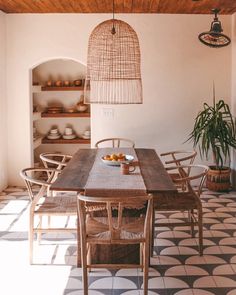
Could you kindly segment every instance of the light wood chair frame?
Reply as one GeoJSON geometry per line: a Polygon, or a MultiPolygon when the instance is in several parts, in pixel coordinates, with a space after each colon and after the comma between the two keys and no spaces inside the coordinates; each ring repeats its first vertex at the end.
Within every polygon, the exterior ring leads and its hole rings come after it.
{"type": "Polygon", "coordinates": [[[169,160],[165,161],[166,166],[167,165],[171,164],[175,164],[177,166],[187,164],[192,165],[194,161],[197,154],[198,153],[194,150],[189,151],[183,150],[174,150],[176,151],[172,151],[160,154],[163,157],[167,157],[165,156],[171,157],[171,160],[169,160]],[[179,157],[177,156],[182,154],[184,154],[184,156],[183,157],[179,157]],[[185,162],[188,161],[188,163],[185,162]],[[183,163],[184,162],[186,163],[183,163]]]}
{"type": "MultiPolygon", "coordinates": [[[[170,165],[174,165],[177,167],[183,165],[191,165],[193,164],[197,154],[198,153],[194,150],[174,150],[176,151],[172,151],[164,153],[161,154],[162,157],[167,157],[171,159],[165,161],[166,168],[171,167],[170,165]]],[[[174,183],[178,187],[179,184],[174,180],[180,176],[181,176],[180,170],[176,170],[176,172],[175,173],[171,172],[169,172],[169,175],[174,183]]],[[[190,171],[190,167],[188,170],[187,168],[187,173],[189,176],[190,171]]],[[[183,183],[180,185],[184,185],[183,183]]]]}
{"type": "MultiPolygon", "coordinates": [[[[150,230],[153,206],[153,200],[152,195],[134,197],[134,196],[128,198],[116,197],[91,197],[80,194],[78,196],[78,218],[79,222],[78,226],[80,230],[78,234],[78,250],[80,243],[83,274],[84,295],[88,295],[88,270],[92,268],[110,268],[114,269],[121,268],[135,268],[140,267],[143,271],[143,278],[144,294],[147,295],[148,285],[148,275],[150,252],[149,254],[150,244],[150,230]],[[90,250],[90,246],[93,244],[140,244],[140,264],[95,264],[91,263],[90,250]],[[124,207],[136,204],[140,201],[141,202],[147,201],[147,207],[143,230],[143,236],[132,238],[122,238],[119,236],[123,227],[124,230],[124,225],[122,225],[122,214],[124,207]],[[87,230],[88,223],[86,207],[89,202],[95,203],[96,202],[105,204],[107,211],[107,225],[106,230],[110,235],[100,238],[97,236],[89,236],[87,230]],[[116,204],[118,214],[114,222],[114,217],[112,217],[112,210],[114,210],[114,204],[116,204]],[[80,242],[79,239],[79,233],[80,235],[80,242]]],[[[133,224],[133,226],[138,226],[137,224],[133,224]]]]}
{"type": "Polygon", "coordinates": [[[68,162],[72,157],[71,155],[57,153],[53,153],[48,152],[44,153],[41,153],[40,156],[39,156],[42,161],[45,168],[51,168],[47,165],[50,164],[52,164],[56,166],[52,168],[54,168],[60,170],[66,166],[68,162]],[[60,160],[56,160],[52,158],[54,157],[61,158],[60,160]]]}
{"type": "MultiPolygon", "coordinates": [[[[166,160],[165,163],[166,167],[168,167],[168,165],[172,165],[172,164],[177,166],[184,165],[192,165],[197,155],[197,152],[194,150],[174,150],[176,151],[172,151],[160,154],[162,158],[163,157],[168,157],[172,158],[170,160],[166,160]],[[179,155],[183,155],[182,157],[179,155]]],[[[190,171],[188,169],[188,175],[190,171]]],[[[173,178],[177,175],[173,176],[172,174],[173,178]]]]}
{"type": "Polygon", "coordinates": [[[55,196],[53,197],[50,190],[49,191],[51,185],[56,174],[60,173],[60,170],[53,169],[47,168],[26,168],[21,171],[20,175],[24,180],[25,184],[27,188],[31,203],[29,213],[29,260],[30,264],[33,264],[33,252],[34,234],[37,234],[38,242],[41,238],[41,234],[55,232],[62,233],[68,232],[73,233],[77,233],[77,229],[76,225],[72,228],[68,227],[62,228],[52,228],[50,222],[50,218],[53,216],[77,216],[77,206],[76,195],[74,198],[66,196],[60,197],[55,196]],[[45,173],[49,178],[46,180],[37,179],[34,175],[36,173],[45,173]],[[42,220],[43,216],[48,216],[48,227],[42,227],[42,220]],[[35,222],[35,218],[37,215],[39,218],[39,222],[36,226],[35,222]],[[53,210],[53,204],[59,205],[60,208],[53,210]],[[40,189],[35,192],[34,185],[38,185],[40,189]]]}
{"type": "Polygon", "coordinates": [[[135,143],[132,140],[124,138],[120,138],[116,137],[118,138],[107,138],[100,140],[95,143],[95,147],[98,148],[101,143],[107,142],[111,142],[113,148],[117,147],[121,147],[122,145],[122,143],[127,143],[129,147],[133,147],[133,148],[135,147],[135,143]]]}
{"type": "Polygon", "coordinates": [[[203,220],[202,205],[200,197],[209,167],[204,165],[183,165],[176,167],[170,167],[166,169],[169,171],[178,169],[180,174],[179,178],[174,179],[176,183],[179,184],[177,193],[168,195],[168,194],[159,195],[161,199],[166,202],[165,208],[159,206],[158,201],[154,199],[152,227],[152,244],[151,251],[154,244],[154,231],[155,227],[186,226],[190,226],[191,234],[194,238],[194,226],[198,226],[199,253],[200,257],[203,253],[203,220]],[[155,223],[155,211],[188,211],[188,219],[183,223],[175,223],[177,222],[169,223],[155,223]],[[183,205],[181,209],[178,205],[178,197],[181,202],[181,198],[189,198],[191,194],[195,203],[183,205]],[[199,182],[197,190],[194,190],[191,184],[191,181],[199,179],[199,182]],[[192,175],[191,174],[192,169],[201,169],[201,172],[198,171],[196,174],[192,175]]]}
{"type": "MultiPolygon", "coordinates": [[[[56,172],[52,181],[55,181],[60,173],[67,165],[72,156],[67,154],[54,153],[48,152],[44,152],[46,153],[41,153],[40,156],[39,156],[45,168],[49,169],[51,168],[59,170],[56,172]],[[56,157],[57,159],[59,158],[60,160],[55,160],[54,158],[56,157]]],[[[48,176],[49,178],[49,175],[48,176]]]]}

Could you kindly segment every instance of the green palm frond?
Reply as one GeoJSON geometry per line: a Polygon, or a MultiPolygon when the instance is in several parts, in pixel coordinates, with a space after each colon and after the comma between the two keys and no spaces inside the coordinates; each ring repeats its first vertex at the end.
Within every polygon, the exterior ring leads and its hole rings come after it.
{"type": "Polygon", "coordinates": [[[228,158],[230,161],[230,148],[236,148],[235,129],[234,121],[228,104],[225,103],[222,99],[217,102],[215,100],[215,95],[213,91],[213,107],[206,103],[203,104],[203,110],[199,112],[195,119],[194,127],[187,140],[188,141],[193,141],[193,145],[195,148],[198,147],[200,152],[201,157],[206,157],[208,160],[209,153],[212,152],[216,167],[221,169],[228,158]]]}

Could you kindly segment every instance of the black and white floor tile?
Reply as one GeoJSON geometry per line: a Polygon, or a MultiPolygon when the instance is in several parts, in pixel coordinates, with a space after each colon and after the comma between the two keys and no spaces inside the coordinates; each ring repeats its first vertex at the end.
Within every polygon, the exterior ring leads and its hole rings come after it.
{"type": "MultiPolygon", "coordinates": [[[[151,259],[151,265],[149,273],[149,294],[174,295],[236,295],[236,191],[223,194],[204,191],[201,197],[204,209],[204,256],[198,257],[198,238],[191,238],[188,228],[180,226],[184,214],[177,212],[156,214],[159,223],[171,219],[181,222],[179,226],[172,229],[165,227],[156,228],[155,236],[154,255],[151,259]]],[[[0,279],[0,293],[5,295],[22,294],[78,295],[83,294],[81,274],[81,269],[76,267],[76,241],[75,236],[71,235],[62,236],[53,234],[44,236],[43,242],[39,245],[35,242],[35,249],[34,253],[35,265],[28,265],[28,220],[29,200],[25,188],[11,187],[0,193],[0,279]]],[[[99,269],[91,272],[89,276],[90,295],[113,294],[137,295],[142,294],[142,272],[137,269],[127,270],[123,269],[117,270],[99,269]]],[[[66,222],[61,219],[54,222],[66,222]]],[[[76,220],[70,220],[72,224],[76,220]]]]}

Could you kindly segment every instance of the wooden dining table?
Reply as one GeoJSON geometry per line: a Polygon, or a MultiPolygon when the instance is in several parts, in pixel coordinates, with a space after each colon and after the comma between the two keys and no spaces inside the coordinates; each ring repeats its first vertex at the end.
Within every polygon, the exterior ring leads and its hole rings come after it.
{"type": "MultiPolygon", "coordinates": [[[[150,193],[153,194],[154,204],[155,206],[155,196],[158,194],[169,194],[176,193],[176,189],[170,177],[166,171],[159,157],[154,149],[144,148],[101,148],[97,149],[79,149],[72,158],[53,184],[52,184],[50,189],[54,191],[64,191],[83,192],[87,195],[94,196],[104,196],[108,195],[117,196],[124,196],[124,198],[130,195],[138,196],[150,193]],[[121,153],[133,156],[136,167],[135,171],[130,173],[127,175],[123,175],[119,166],[108,165],[103,162],[102,159],[105,155],[117,154],[115,153],[121,153]]],[[[132,260],[133,249],[128,249],[127,253],[123,250],[118,252],[122,252],[124,256],[128,257],[132,260]]],[[[111,256],[121,260],[116,250],[109,254],[111,256]]],[[[100,252],[105,252],[101,250],[100,252]]]]}
{"type": "MultiPolygon", "coordinates": [[[[89,189],[87,185],[92,169],[95,164],[102,167],[99,171],[101,179],[106,179],[106,182],[102,182],[103,187],[97,183],[97,191],[100,190],[102,194],[108,187],[110,181],[115,186],[114,191],[118,193],[127,188],[125,182],[126,178],[130,181],[138,174],[144,181],[146,193],[169,193],[176,192],[176,188],[164,167],[159,157],[154,149],[142,148],[100,148],[98,149],[79,149],[74,155],[55,182],[51,185],[51,190],[58,191],[71,191],[80,192],[89,189]],[[104,164],[101,159],[106,154],[122,153],[134,156],[134,160],[137,161],[139,169],[136,169],[135,172],[128,175],[122,175],[124,181],[120,182],[120,178],[116,176],[120,174],[119,166],[109,166],[104,164]]],[[[139,188],[133,186],[133,191],[137,191],[139,188]]],[[[130,188],[131,192],[132,194],[132,188],[130,188]]]]}

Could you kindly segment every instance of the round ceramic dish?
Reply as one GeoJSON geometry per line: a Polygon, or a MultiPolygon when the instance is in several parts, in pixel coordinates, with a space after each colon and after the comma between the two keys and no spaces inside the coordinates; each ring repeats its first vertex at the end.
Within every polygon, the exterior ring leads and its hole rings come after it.
{"type": "Polygon", "coordinates": [[[50,139],[58,139],[62,136],[60,134],[54,135],[49,135],[51,134],[47,135],[47,138],[50,139]]]}
{"type": "Polygon", "coordinates": [[[82,138],[85,139],[90,139],[90,136],[88,136],[82,135],[82,138]]]}
{"type": "Polygon", "coordinates": [[[135,158],[131,155],[125,155],[125,160],[119,161],[109,160],[105,160],[104,157],[106,156],[104,156],[101,158],[103,163],[110,166],[120,166],[121,163],[131,163],[134,159],[135,158]]]}
{"type": "Polygon", "coordinates": [[[68,135],[64,134],[63,137],[63,139],[72,139],[76,138],[76,135],[74,134],[68,135]]]}

